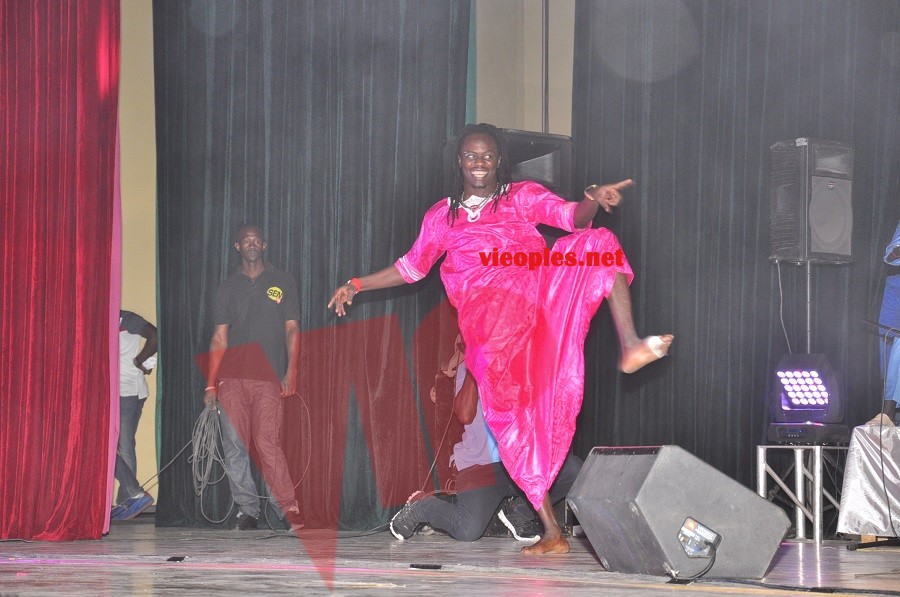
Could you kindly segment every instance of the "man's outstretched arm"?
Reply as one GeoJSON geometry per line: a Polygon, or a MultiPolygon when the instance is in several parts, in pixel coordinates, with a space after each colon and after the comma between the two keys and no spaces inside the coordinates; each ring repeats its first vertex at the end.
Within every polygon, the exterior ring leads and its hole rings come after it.
{"type": "Polygon", "coordinates": [[[395,266],[392,265],[377,272],[353,280],[358,282],[358,288],[352,282],[348,282],[337,288],[327,306],[329,309],[333,308],[338,316],[346,315],[344,305],[352,305],[352,299],[363,290],[375,290],[398,286],[406,282],[395,266]]]}

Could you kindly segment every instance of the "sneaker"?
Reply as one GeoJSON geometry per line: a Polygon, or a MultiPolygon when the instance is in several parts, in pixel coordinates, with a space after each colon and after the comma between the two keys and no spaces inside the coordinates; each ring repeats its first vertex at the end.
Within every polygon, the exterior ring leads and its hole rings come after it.
{"type": "Polygon", "coordinates": [[[127,499],[122,505],[115,507],[111,514],[111,520],[129,520],[134,518],[143,512],[153,504],[153,498],[149,493],[145,492],[127,499]]]}
{"type": "Polygon", "coordinates": [[[125,509],[125,504],[119,504],[112,507],[110,519],[113,520],[119,520],[119,518],[125,509]]]}
{"type": "Polygon", "coordinates": [[[523,517],[510,508],[498,510],[498,517],[512,534],[514,538],[518,541],[533,543],[540,539],[540,533],[537,527],[537,521],[523,517]]]}
{"type": "Polygon", "coordinates": [[[300,510],[298,506],[294,506],[289,509],[281,520],[285,530],[294,531],[298,531],[304,528],[304,524],[301,519],[300,510]]]}
{"type": "Polygon", "coordinates": [[[237,515],[237,521],[236,528],[241,531],[249,530],[253,530],[257,529],[257,518],[251,516],[239,511],[237,515]]]}
{"type": "Polygon", "coordinates": [[[496,513],[490,520],[487,526],[482,533],[482,537],[501,538],[507,539],[510,537],[510,533],[508,529],[505,525],[499,518],[496,513]]]}
{"type": "Polygon", "coordinates": [[[393,536],[399,540],[402,541],[412,536],[415,532],[417,528],[423,521],[418,520],[412,511],[412,504],[425,496],[421,491],[415,491],[408,499],[404,505],[394,516],[390,522],[389,529],[393,536]]]}

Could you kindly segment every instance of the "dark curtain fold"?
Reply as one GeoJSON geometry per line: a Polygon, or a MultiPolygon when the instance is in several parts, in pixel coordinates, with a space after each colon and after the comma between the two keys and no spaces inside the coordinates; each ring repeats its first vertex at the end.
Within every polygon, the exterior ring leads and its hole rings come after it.
{"type": "MultiPolygon", "coordinates": [[[[839,372],[850,425],[861,424],[878,412],[881,398],[876,338],[859,319],[877,319],[884,277],[883,252],[900,215],[900,145],[897,138],[900,101],[900,4],[892,0],[792,0],[786,3],[761,0],[579,0],[576,11],[573,131],[576,158],[575,179],[587,183],[633,177],[638,183],[615,216],[597,220],[617,232],[637,276],[633,289],[636,322],[641,333],[675,332],[677,341],[665,361],[629,377],[615,374],[615,340],[607,314],[596,318],[587,346],[588,374],[585,400],[575,444],[581,454],[594,445],[677,444],[748,485],[755,469],[754,445],[764,442],[767,421],[765,401],[773,368],[787,348],[779,320],[779,286],[776,267],[769,260],[769,147],[777,141],[808,137],[850,142],[855,148],[852,266],[813,266],[812,352],[823,352],[839,372]]],[[[805,269],[783,264],[784,319],[794,352],[805,352],[805,269]]]]}
{"type": "Polygon", "coordinates": [[[109,517],[108,472],[110,399],[110,275],[112,248],[119,57],[119,0],[0,2],[0,192],[3,256],[0,265],[0,383],[0,538],[57,540],[99,538],[109,517]]]}
{"type": "MultiPolygon", "coordinates": [[[[425,482],[432,449],[422,431],[430,416],[426,389],[414,384],[420,366],[433,378],[441,352],[452,351],[455,328],[438,324],[424,341],[417,327],[440,303],[443,291],[435,275],[415,286],[358,297],[347,320],[340,322],[324,308],[334,288],[348,279],[389,265],[412,245],[425,210],[441,195],[442,147],[447,136],[463,126],[470,4],[466,1],[192,2],[154,1],[161,298],[160,351],[166,370],[162,388],[162,462],[168,462],[190,439],[205,383],[193,359],[207,350],[212,331],[211,300],[217,285],[240,264],[231,243],[239,223],[258,223],[266,234],[269,261],[297,276],[302,299],[300,397],[287,400],[283,442],[308,526],[366,528],[386,522],[389,512],[425,482]]],[[[194,493],[190,465],[183,455],[161,476],[158,525],[204,524],[226,515],[231,499],[225,482],[208,488],[201,501],[194,493]]]]}

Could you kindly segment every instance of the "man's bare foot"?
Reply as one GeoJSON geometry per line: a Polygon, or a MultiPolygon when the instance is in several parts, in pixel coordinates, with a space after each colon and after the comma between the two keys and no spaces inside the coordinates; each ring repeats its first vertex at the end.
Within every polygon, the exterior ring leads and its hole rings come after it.
{"type": "Polygon", "coordinates": [[[675,337],[670,334],[660,336],[648,336],[637,343],[624,349],[619,364],[620,371],[627,373],[633,373],[646,365],[663,357],[667,354],[670,347],[675,337]]]}
{"type": "Polygon", "coordinates": [[[561,554],[569,553],[570,547],[566,539],[561,535],[545,535],[537,542],[531,546],[525,547],[521,550],[523,554],[528,555],[561,554]]]}

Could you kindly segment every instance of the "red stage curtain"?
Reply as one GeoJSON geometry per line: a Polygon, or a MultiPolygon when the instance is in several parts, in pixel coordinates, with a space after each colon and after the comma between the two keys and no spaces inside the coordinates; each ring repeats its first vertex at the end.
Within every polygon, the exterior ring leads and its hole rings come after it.
{"type": "Polygon", "coordinates": [[[119,55],[119,0],[5,0],[0,3],[0,199],[2,204],[0,278],[0,538],[63,540],[100,537],[108,518],[107,470],[110,405],[110,266],[113,253],[113,222],[119,55]]]}

